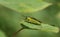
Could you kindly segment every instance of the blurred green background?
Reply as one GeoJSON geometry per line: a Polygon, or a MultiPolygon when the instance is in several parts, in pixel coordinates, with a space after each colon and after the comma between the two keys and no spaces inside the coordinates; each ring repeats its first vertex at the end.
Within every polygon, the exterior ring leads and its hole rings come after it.
{"type": "MultiPolygon", "coordinates": [[[[59,28],[60,28],[60,0],[0,0],[0,37],[12,37],[13,33],[14,33],[20,29],[21,29],[20,22],[26,17],[21,16],[23,15],[26,16],[30,16],[34,17],[39,20],[46,24],[54,25],[59,28]]],[[[16,35],[16,37],[60,37],[60,32],[56,33],[53,33],[41,31],[33,30],[25,29],[23,30],[16,35]]]]}

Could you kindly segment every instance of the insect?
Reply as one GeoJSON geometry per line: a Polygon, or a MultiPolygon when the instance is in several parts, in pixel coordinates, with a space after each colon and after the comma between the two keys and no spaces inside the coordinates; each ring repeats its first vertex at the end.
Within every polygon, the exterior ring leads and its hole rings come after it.
{"type": "Polygon", "coordinates": [[[41,25],[39,24],[43,23],[35,18],[31,17],[26,17],[25,20],[25,22],[32,23],[30,24],[41,25]]]}

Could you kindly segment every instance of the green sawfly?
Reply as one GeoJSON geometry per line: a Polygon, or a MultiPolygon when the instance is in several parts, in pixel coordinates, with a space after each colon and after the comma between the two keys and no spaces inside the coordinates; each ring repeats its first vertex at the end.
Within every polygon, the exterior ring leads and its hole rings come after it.
{"type": "Polygon", "coordinates": [[[23,16],[25,17],[24,21],[32,24],[39,25],[42,23],[42,22],[33,17],[29,16],[23,16]]]}

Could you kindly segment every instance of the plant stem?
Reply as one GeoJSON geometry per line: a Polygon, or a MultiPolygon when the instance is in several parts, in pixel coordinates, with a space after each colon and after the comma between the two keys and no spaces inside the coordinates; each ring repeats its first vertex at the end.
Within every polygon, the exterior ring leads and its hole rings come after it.
{"type": "Polygon", "coordinates": [[[16,32],[14,33],[12,37],[15,37],[18,33],[24,29],[25,28],[22,28],[20,29],[16,32]]]}

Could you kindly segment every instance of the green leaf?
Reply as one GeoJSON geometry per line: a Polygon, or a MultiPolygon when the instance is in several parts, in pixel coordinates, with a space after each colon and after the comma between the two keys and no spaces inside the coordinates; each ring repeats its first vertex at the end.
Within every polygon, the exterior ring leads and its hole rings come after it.
{"type": "MultiPolygon", "coordinates": [[[[48,24],[43,24],[43,23],[40,25],[35,25],[30,23],[24,22],[22,22],[22,24],[32,29],[35,29],[44,31],[49,32],[58,33],[59,32],[59,28],[58,27],[52,26],[48,24]]],[[[28,29],[28,28],[27,27],[27,29],[28,29]]]]}
{"type": "Polygon", "coordinates": [[[16,0],[18,1],[14,0],[7,0],[3,1],[5,0],[0,0],[0,4],[9,8],[16,11],[21,12],[35,12],[40,11],[53,4],[52,3],[44,2],[43,0],[39,1],[41,0],[16,0]]]}

